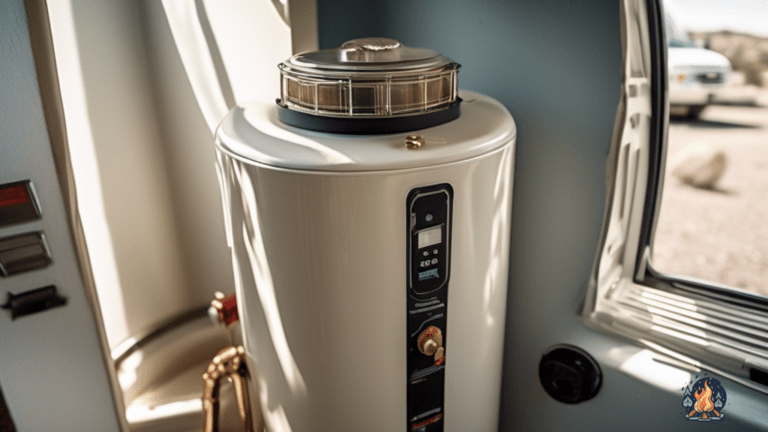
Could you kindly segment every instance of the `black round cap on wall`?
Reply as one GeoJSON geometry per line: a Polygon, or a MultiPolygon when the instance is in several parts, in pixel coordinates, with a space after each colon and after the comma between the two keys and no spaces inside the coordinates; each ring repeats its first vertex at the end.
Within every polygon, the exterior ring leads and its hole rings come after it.
{"type": "Polygon", "coordinates": [[[558,401],[569,404],[576,404],[593,398],[599,391],[602,381],[602,373],[598,364],[587,352],[577,347],[569,345],[557,345],[550,348],[542,357],[539,367],[539,377],[543,387],[548,394],[558,401]]]}

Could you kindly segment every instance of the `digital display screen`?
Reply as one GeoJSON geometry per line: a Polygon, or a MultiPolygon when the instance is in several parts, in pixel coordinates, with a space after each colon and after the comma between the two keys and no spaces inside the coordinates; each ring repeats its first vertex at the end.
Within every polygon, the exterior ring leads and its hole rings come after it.
{"type": "Polygon", "coordinates": [[[423,272],[418,273],[419,281],[435,278],[435,279],[439,279],[438,269],[434,269],[423,272]]]}
{"type": "Polygon", "coordinates": [[[418,233],[418,247],[419,249],[441,243],[442,241],[442,231],[440,226],[425,230],[418,233]]]}

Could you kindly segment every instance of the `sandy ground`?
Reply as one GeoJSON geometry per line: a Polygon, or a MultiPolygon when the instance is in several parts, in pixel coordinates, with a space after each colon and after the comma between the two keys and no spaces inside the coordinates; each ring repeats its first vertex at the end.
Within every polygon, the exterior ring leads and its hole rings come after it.
{"type": "Polygon", "coordinates": [[[743,289],[768,295],[768,90],[761,90],[757,96],[759,107],[712,105],[705,110],[698,121],[690,121],[672,118],[670,125],[666,177],[652,260],[654,267],[666,273],[683,275],[712,281],[743,289]],[[726,169],[715,190],[704,190],[685,185],[671,175],[675,157],[684,147],[709,144],[723,150],[727,158],[726,169]]]}

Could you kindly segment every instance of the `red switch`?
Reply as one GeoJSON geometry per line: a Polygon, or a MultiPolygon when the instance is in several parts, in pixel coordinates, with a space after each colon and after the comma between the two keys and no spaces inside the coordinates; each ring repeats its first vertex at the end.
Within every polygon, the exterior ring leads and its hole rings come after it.
{"type": "Polygon", "coordinates": [[[12,185],[7,185],[0,188],[0,207],[14,206],[23,204],[27,204],[31,201],[26,184],[14,184],[12,185]]]}
{"type": "Polygon", "coordinates": [[[4,226],[31,221],[40,218],[40,214],[30,181],[25,181],[17,182],[0,185],[0,226],[4,226]]]}

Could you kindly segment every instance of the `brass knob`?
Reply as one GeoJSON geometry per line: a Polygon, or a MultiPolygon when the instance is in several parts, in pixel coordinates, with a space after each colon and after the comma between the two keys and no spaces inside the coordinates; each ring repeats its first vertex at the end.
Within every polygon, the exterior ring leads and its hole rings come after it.
{"type": "Polygon", "coordinates": [[[443,362],[444,354],[445,352],[444,347],[439,347],[436,351],[434,355],[434,359],[436,363],[436,364],[440,364],[443,362]]]}
{"type": "Polygon", "coordinates": [[[410,135],[405,137],[405,142],[407,149],[417,149],[423,146],[426,142],[425,138],[420,135],[410,135]]]}
{"type": "Polygon", "coordinates": [[[418,348],[420,352],[428,356],[433,356],[438,350],[442,348],[443,340],[442,332],[438,327],[430,326],[421,333],[418,338],[417,341],[418,348]]]}

